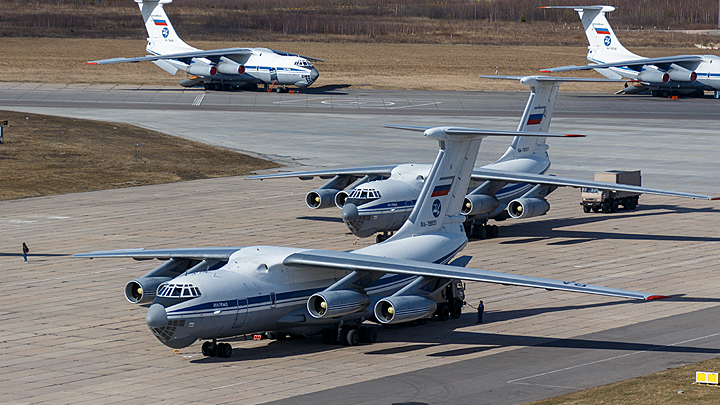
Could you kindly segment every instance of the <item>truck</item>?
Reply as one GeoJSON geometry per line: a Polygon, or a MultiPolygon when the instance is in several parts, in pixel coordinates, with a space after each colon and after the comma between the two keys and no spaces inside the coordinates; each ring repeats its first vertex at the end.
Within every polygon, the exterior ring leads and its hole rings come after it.
{"type": "MultiPolygon", "coordinates": [[[[585,213],[601,211],[605,213],[616,212],[621,205],[625,210],[633,210],[637,207],[640,193],[593,188],[582,188],[581,193],[583,210],[585,213]]],[[[613,171],[596,172],[594,176],[595,181],[619,184],[626,184],[630,185],[641,186],[641,170],[635,170],[629,171],[621,170],[611,170],[613,171]]]]}

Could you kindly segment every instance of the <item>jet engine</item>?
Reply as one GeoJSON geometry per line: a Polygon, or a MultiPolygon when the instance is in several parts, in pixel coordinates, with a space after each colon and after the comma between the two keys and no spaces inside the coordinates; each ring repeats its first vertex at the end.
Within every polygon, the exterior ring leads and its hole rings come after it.
{"type": "Polygon", "coordinates": [[[368,307],[370,303],[370,298],[365,294],[355,290],[334,290],[332,291],[325,291],[313,294],[307,301],[307,308],[309,313],[315,318],[330,318],[349,314],[361,311],[368,307]]]}
{"type": "Polygon", "coordinates": [[[638,78],[640,81],[652,83],[660,83],[658,82],[667,83],[670,79],[670,74],[658,70],[652,69],[648,69],[641,72],[638,76],[638,78]]]}
{"type": "Polygon", "coordinates": [[[490,212],[494,210],[499,206],[499,202],[495,196],[486,194],[470,194],[466,195],[461,209],[461,213],[468,216],[481,214],[490,212]]]}
{"type": "Polygon", "coordinates": [[[154,300],[158,287],[163,283],[172,280],[188,268],[190,261],[186,260],[169,259],[161,265],[152,270],[141,277],[132,280],[127,283],[124,290],[126,299],[132,303],[145,303],[154,300]]]}
{"type": "Polygon", "coordinates": [[[327,208],[335,205],[335,197],[339,192],[341,190],[329,188],[322,188],[311,191],[307,194],[305,199],[306,203],[309,208],[314,209],[327,208]]]}
{"type": "Polygon", "coordinates": [[[234,75],[240,74],[240,75],[244,74],[245,70],[245,66],[234,62],[222,62],[217,65],[217,72],[225,74],[234,75]]]}
{"type": "Polygon", "coordinates": [[[697,78],[697,74],[693,71],[679,67],[674,67],[668,71],[669,79],[674,81],[687,82],[694,82],[697,78]]]}
{"type": "Polygon", "coordinates": [[[343,208],[347,199],[349,195],[348,191],[344,190],[340,190],[335,196],[334,199],[335,205],[339,208],[343,208]]]}
{"type": "Polygon", "coordinates": [[[217,72],[217,68],[204,63],[194,63],[187,67],[186,72],[193,75],[200,76],[214,76],[217,72]]]}
{"type": "Polygon", "coordinates": [[[416,295],[409,295],[407,296],[392,296],[384,298],[378,301],[374,308],[374,313],[377,320],[383,324],[391,324],[407,322],[428,317],[432,315],[437,309],[437,303],[432,299],[424,296],[416,295]]]}
{"type": "Polygon", "coordinates": [[[520,198],[513,200],[508,204],[507,209],[510,216],[517,219],[522,218],[528,218],[542,215],[548,212],[550,208],[549,204],[545,199],[539,198],[534,198],[520,198]]]}

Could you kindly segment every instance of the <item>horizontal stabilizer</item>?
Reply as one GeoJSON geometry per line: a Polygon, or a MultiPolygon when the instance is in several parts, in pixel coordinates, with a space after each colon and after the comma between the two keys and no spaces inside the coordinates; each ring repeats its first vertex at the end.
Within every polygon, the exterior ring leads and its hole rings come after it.
{"type": "Polygon", "coordinates": [[[456,127],[425,127],[415,126],[393,125],[383,125],[383,127],[395,129],[406,130],[420,132],[425,132],[425,135],[435,138],[438,138],[438,132],[449,136],[474,136],[478,137],[497,136],[506,136],[513,137],[517,136],[534,137],[585,137],[585,135],[573,134],[567,134],[540,132],[511,131],[491,130],[456,127]],[[434,133],[430,136],[430,132],[434,133]]]}

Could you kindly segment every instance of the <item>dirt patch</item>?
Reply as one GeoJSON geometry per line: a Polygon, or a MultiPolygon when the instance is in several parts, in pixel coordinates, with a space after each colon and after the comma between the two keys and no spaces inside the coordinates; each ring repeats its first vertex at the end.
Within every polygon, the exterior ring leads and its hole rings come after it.
{"type": "Polygon", "coordinates": [[[88,191],[228,176],[243,175],[255,170],[277,167],[277,164],[231,151],[127,125],[42,115],[0,111],[0,120],[8,120],[10,125],[4,128],[4,141],[0,146],[0,163],[3,168],[3,175],[0,179],[0,200],[88,191]]]}

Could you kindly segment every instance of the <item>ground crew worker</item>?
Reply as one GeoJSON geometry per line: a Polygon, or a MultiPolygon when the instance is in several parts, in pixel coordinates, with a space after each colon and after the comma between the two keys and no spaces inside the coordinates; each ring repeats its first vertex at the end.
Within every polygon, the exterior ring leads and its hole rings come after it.
{"type": "Polygon", "coordinates": [[[24,261],[27,262],[27,254],[29,253],[29,249],[25,242],[24,241],[22,245],[23,255],[24,261]]]}
{"type": "Polygon", "coordinates": [[[483,319],[484,305],[482,300],[480,300],[477,309],[477,322],[475,323],[481,324],[483,321],[483,319]]]}

